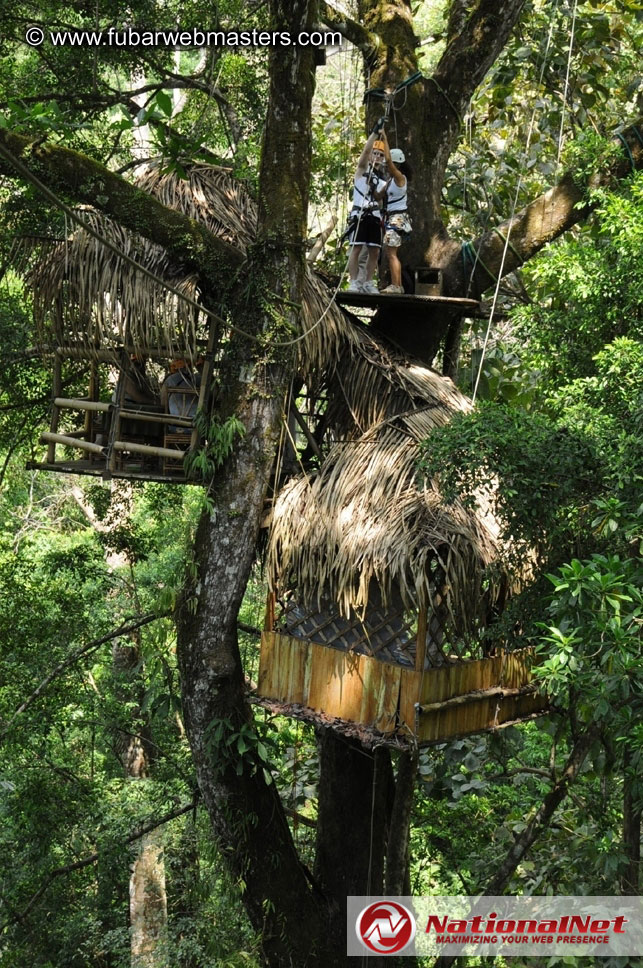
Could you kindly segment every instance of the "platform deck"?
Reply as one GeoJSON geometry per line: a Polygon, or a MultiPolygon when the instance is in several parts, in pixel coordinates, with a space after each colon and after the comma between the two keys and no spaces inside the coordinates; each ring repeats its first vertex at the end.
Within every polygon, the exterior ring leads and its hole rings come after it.
{"type": "Polygon", "coordinates": [[[140,463],[133,462],[120,469],[109,472],[105,469],[105,464],[86,460],[69,460],[52,463],[31,461],[26,464],[26,469],[50,471],[58,473],[68,473],[93,476],[100,478],[107,479],[111,477],[121,479],[129,479],[176,484],[192,484],[198,486],[200,482],[186,478],[184,474],[164,474],[146,469],[142,469],[140,463]]]}
{"type": "Polygon", "coordinates": [[[476,300],[458,297],[432,296],[409,294],[378,293],[378,295],[355,292],[342,291],[336,294],[336,302],[341,305],[352,306],[362,306],[366,308],[374,308],[397,305],[411,307],[450,309],[464,315],[472,315],[480,309],[480,303],[476,300]]]}

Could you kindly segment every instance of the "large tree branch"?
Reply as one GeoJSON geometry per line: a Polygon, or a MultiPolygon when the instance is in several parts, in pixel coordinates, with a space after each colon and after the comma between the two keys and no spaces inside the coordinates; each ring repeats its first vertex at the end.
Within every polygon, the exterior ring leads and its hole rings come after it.
{"type": "Polygon", "coordinates": [[[448,134],[449,152],[453,141],[459,135],[460,121],[473,94],[504,47],[519,18],[525,0],[479,0],[473,4],[465,2],[457,2],[449,20],[449,42],[427,86],[427,116],[443,118],[443,133],[448,134]]]}
{"type": "Polygon", "coordinates": [[[320,13],[323,20],[328,26],[342,34],[349,42],[359,49],[367,60],[373,56],[381,42],[377,34],[373,33],[360,23],[352,19],[343,11],[328,2],[321,2],[320,7],[320,13]]]}
{"type": "Polygon", "coordinates": [[[17,718],[30,707],[35,700],[42,694],[50,683],[67,669],[73,665],[82,657],[96,650],[102,645],[117,638],[126,636],[155,621],[164,616],[155,614],[149,614],[132,622],[123,624],[116,629],[102,637],[91,641],[78,648],[54,667],[29,696],[16,710],[10,721],[6,725],[0,737],[4,738],[17,718]]]}
{"type": "Polygon", "coordinates": [[[178,264],[198,272],[206,287],[210,289],[231,270],[243,262],[243,254],[233,246],[216,237],[203,225],[183,214],[166,207],[150,195],[142,191],[87,156],[66,148],[36,142],[7,130],[0,129],[0,174],[24,180],[33,175],[53,192],[95,207],[125,228],[161,245],[178,264]]]}
{"type": "MultiPolygon", "coordinates": [[[[309,877],[298,857],[279,795],[261,760],[258,739],[239,745],[235,736],[254,736],[251,710],[246,700],[237,636],[238,613],[253,562],[286,393],[294,364],[294,347],[284,348],[285,333],[298,330],[298,308],[302,292],[311,148],[311,108],[314,85],[314,65],[312,48],[292,46],[270,52],[270,89],[260,168],[257,243],[250,249],[248,274],[234,311],[246,332],[262,338],[254,341],[235,330],[221,360],[222,416],[233,413],[244,423],[245,433],[214,479],[211,492],[215,510],[202,516],[196,540],[198,579],[189,593],[193,608],[180,610],[178,625],[178,652],[186,729],[192,750],[198,781],[214,833],[235,879],[246,884],[243,899],[250,921],[263,940],[263,964],[275,968],[291,965],[336,967],[335,958],[311,950],[311,938],[323,931],[328,917],[325,905],[311,892],[309,877]]],[[[310,30],[318,14],[314,0],[271,0],[272,29],[310,30]]]]}
{"type": "Polygon", "coordinates": [[[590,177],[585,184],[575,179],[571,173],[566,174],[559,183],[493,230],[475,240],[464,286],[476,297],[493,284],[499,273],[504,276],[538,253],[544,246],[587,217],[594,207],[588,199],[588,189],[605,186],[628,175],[632,170],[632,163],[637,170],[643,169],[643,119],[621,133],[619,141],[622,151],[612,165],[590,177]],[[471,281],[469,277],[475,261],[476,266],[471,281]]]}
{"type": "MultiPolygon", "coordinates": [[[[96,650],[102,645],[115,639],[126,636],[153,622],[165,617],[169,617],[171,612],[152,613],[132,622],[120,626],[116,629],[102,637],[85,644],[74,651],[54,667],[40,683],[37,687],[19,706],[0,734],[0,738],[4,738],[18,717],[29,708],[51,683],[81,658],[96,650]]],[[[261,637],[261,630],[255,627],[239,621],[237,625],[239,630],[257,637],[261,637]]]]}
{"type": "MultiPolygon", "coordinates": [[[[33,95],[26,95],[19,98],[20,103],[24,105],[44,103],[54,101],[60,104],[67,103],[77,106],[100,109],[101,110],[121,104],[135,103],[135,98],[147,93],[155,93],[166,88],[181,90],[194,90],[206,93],[218,101],[227,101],[220,90],[204,81],[202,72],[192,75],[179,75],[166,71],[167,80],[151,82],[129,90],[121,90],[109,87],[102,93],[95,91],[66,93],[62,91],[51,91],[33,95]]],[[[0,102],[0,109],[5,110],[11,105],[9,101],[0,102]]],[[[136,105],[139,110],[141,105],[136,105]]]]}

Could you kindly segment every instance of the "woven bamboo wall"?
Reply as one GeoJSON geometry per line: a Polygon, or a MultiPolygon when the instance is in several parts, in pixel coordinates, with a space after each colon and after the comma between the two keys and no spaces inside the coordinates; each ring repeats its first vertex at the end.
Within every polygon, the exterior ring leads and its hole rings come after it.
{"type": "Polygon", "coordinates": [[[366,656],[342,651],[273,632],[263,632],[262,637],[258,692],[263,697],[294,706],[298,705],[353,723],[360,723],[389,735],[401,727],[405,733],[418,731],[419,743],[437,742],[528,718],[547,707],[545,697],[529,692],[519,695],[503,694],[528,687],[530,656],[524,652],[479,660],[455,663],[446,667],[418,672],[366,656]],[[426,706],[447,701],[447,707],[416,715],[416,703],[426,706]],[[496,690],[492,696],[476,695],[479,690],[496,690]],[[450,699],[459,704],[448,705],[450,699]]]}

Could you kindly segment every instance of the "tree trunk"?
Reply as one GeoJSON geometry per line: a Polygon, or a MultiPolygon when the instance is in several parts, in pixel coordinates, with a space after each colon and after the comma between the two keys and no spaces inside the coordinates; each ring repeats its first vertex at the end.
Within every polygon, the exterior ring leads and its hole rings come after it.
{"type": "Polygon", "coordinates": [[[318,741],[320,768],[315,875],[326,893],[332,897],[339,914],[342,934],[344,930],[347,895],[382,894],[384,887],[384,861],[386,846],[386,833],[390,817],[393,788],[393,777],[388,749],[380,748],[373,752],[365,750],[358,742],[340,737],[331,730],[320,730],[318,741]]]}
{"type": "MultiPolygon", "coordinates": [[[[201,907],[201,882],[198,830],[195,811],[186,818],[180,838],[178,851],[174,856],[169,871],[169,915],[170,923],[176,927],[179,943],[189,937],[199,916],[201,907]]],[[[198,968],[201,960],[188,943],[181,946],[176,968],[198,968]]]]}
{"type": "MultiPolygon", "coordinates": [[[[131,936],[130,947],[132,968],[162,968],[166,964],[167,922],[167,906],[164,863],[160,829],[143,835],[136,845],[136,855],[131,866],[129,885],[129,919],[131,936]]],[[[130,632],[131,640],[124,644],[117,638],[112,647],[112,667],[115,684],[115,697],[129,706],[130,714],[126,728],[114,732],[114,745],[126,775],[130,780],[144,781],[149,778],[151,763],[153,759],[149,723],[141,714],[145,685],[141,669],[140,630],[130,632]]],[[[82,489],[74,485],[71,490],[72,496],[94,529],[102,534],[109,533],[115,525],[100,522],[86,501],[82,489]]],[[[116,522],[125,519],[131,510],[132,491],[126,484],[118,494],[116,522]]],[[[127,553],[111,551],[106,554],[106,561],[110,569],[125,569],[128,565],[127,553]]],[[[135,594],[129,594],[133,608],[138,606],[135,594]]]]}
{"type": "MultiPolygon", "coordinates": [[[[129,914],[131,938],[131,968],[163,968],[166,964],[167,928],[167,902],[161,829],[145,834],[136,845],[134,858],[131,867],[129,887],[129,914]]],[[[119,731],[115,737],[115,742],[126,776],[140,782],[150,782],[151,752],[149,730],[146,723],[140,723],[140,707],[142,703],[144,686],[141,675],[141,656],[138,644],[115,644],[112,649],[112,655],[117,697],[135,703],[128,725],[128,731],[119,731]]]]}
{"type": "Polygon", "coordinates": [[[131,968],[162,968],[167,964],[166,955],[167,933],[167,900],[161,829],[157,829],[143,836],[140,841],[132,869],[130,885],[131,968]]]}
{"type": "Polygon", "coordinates": [[[394,803],[391,817],[386,864],[386,877],[385,894],[397,896],[410,894],[409,859],[409,839],[412,809],[418,765],[418,753],[417,749],[412,752],[399,754],[394,803]]]}
{"type": "Polygon", "coordinates": [[[642,811],[634,791],[641,781],[637,781],[632,763],[632,755],[630,747],[626,745],[624,753],[623,825],[623,836],[626,864],[621,884],[621,890],[624,895],[639,896],[640,890],[641,840],[641,831],[642,811]]]}
{"type": "MultiPolygon", "coordinates": [[[[299,861],[278,793],[262,762],[246,698],[237,640],[237,617],[253,561],[293,358],[293,346],[284,346],[298,330],[297,310],[303,279],[311,143],[310,122],[314,77],[312,49],[294,46],[272,50],[270,62],[271,85],[261,164],[258,241],[249,256],[241,294],[237,291],[234,315],[237,331],[233,334],[222,365],[223,415],[235,414],[246,430],[212,485],[213,513],[203,515],[196,538],[197,581],[187,589],[178,624],[179,657],[186,727],[193,754],[199,786],[213,829],[232,873],[241,887],[243,901],[252,925],[262,938],[264,964],[275,968],[343,965],[346,955],[328,929],[328,911],[325,899],[311,888],[310,876],[299,861]]],[[[306,0],[272,0],[272,29],[296,31],[311,28],[315,18],[314,5],[306,0]]]]}

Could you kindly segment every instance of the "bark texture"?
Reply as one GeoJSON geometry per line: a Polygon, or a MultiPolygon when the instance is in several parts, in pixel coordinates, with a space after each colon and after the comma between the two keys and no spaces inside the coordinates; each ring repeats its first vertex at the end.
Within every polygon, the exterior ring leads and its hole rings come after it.
{"type": "Polygon", "coordinates": [[[624,753],[623,825],[623,843],[626,860],[625,867],[621,881],[621,890],[624,895],[638,896],[640,892],[641,846],[641,826],[643,813],[636,792],[637,783],[632,763],[633,757],[630,748],[626,747],[624,753]]]}
{"type": "Polygon", "coordinates": [[[386,847],[386,834],[390,818],[393,781],[389,752],[382,747],[372,752],[364,750],[356,741],[340,738],[330,730],[322,730],[319,737],[320,773],[315,875],[325,892],[332,898],[343,919],[340,930],[344,933],[346,897],[350,895],[381,894],[384,888],[384,859],[386,847]]]}
{"type": "Polygon", "coordinates": [[[143,836],[140,841],[136,857],[133,864],[130,885],[131,963],[132,968],[162,968],[166,965],[165,948],[167,937],[167,901],[164,858],[161,832],[157,830],[143,836]]]}
{"type": "MultiPolygon", "coordinates": [[[[313,55],[311,49],[290,47],[273,50],[270,65],[271,85],[261,164],[258,239],[244,272],[244,290],[232,293],[237,323],[254,339],[235,332],[222,365],[224,415],[235,413],[246,430],[213,483],[214,512],[202,518],[196,541],[197,581],[187,591],[179,623],[179,653],[186,727],[194,758],[199,786],[217,839],[241,890],[249,920],[262,937],[265,964],[275,968],[342,964],[339,953],[319,950],[319,940],[326,938],[327,907],[323,898],[311,889],[310,876],[299,860],[278,794],[252,742],[243,754],[234,737],[252,734],[251,711],[246,701],[237,638],[237,616],[252,564],[292,366],[293,347],[278,347],[297,331],[297,310],[303,278],[311,146],[310,121],[314,78],[313,55]]],[[[308,0],[272,0],[272,29],[295,32],[312,27],[316,11],[308,0]]]]}

